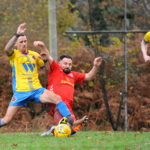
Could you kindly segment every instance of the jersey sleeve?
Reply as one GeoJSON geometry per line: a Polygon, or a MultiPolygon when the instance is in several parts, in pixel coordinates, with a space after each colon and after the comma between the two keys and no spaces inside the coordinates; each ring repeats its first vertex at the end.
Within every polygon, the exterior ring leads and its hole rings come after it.
{"type": "Polygon", "coordinates": [[[45,66],[44,61],[41,59],[39,54],[37,53],[36,52],[37,62],[38,66],[41,68],[45,66]]]}
{"type": "Polygon", "coordinates": [[[83,83],[85,78],[85,74],[84,73],[74,72],[73,71],[75,81],[75,85],[77,83],[83,83]]]}
{"type": "Polygon", "coordinates": [[[17,50],[13,50],[11,54],[9,55],[7,55],[10,62],[11,67],[13,65],[13,61],[15,57],[16,51],[17,50]]]}
{"type": "Polygon", "coordinates": [[[144,43],[150,43],[150,31],[146,33],[143,39],[144,43]]]}
{"type": "Polygon", "coordinates": [[[59,66],[54,59],[53,60],[50,66],[50,70],[53,71],[59,66]]]}
{"type": "Polygon", "coordinates": [[[13,56],[14,58],[15,52],[17,50],[11,50],[13,51],[9,54],[7,54],[7,55],[10,60],[13,56]]]}

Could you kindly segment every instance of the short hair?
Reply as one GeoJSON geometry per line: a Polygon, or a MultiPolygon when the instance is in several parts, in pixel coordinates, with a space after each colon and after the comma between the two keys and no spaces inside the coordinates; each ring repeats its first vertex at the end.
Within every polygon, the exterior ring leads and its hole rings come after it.
{"type": "Polygon", "coordinates": [[[65,54],[64,54],[60,56],[60,60],[63,60],[65,58],[71,59],[72,61],[72,56],[65,54]]]}
{"type": "Polygon", "coordinates": [[[15,36],[18,37],[23,36],[27,36],[23,33],[19,34],[15,33],[15,36]]]}

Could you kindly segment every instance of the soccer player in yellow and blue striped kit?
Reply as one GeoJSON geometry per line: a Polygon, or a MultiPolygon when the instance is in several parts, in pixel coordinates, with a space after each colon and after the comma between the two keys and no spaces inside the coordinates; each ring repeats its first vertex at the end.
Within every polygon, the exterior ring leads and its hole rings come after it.
{"type": "Polygon", "coordinates": [[[150,44],[150,31],[146,33],[141,43],[141,48],[143,56],[143,57],[145,61],[146,62],[150,61],[150,57],[147,53],[148,45],[149,42],[150,44]]]}
{"type": "MultiPolygon", "coordinates": [[[[57,95],[42,87],[38,78],[38,67],[44,68],[43,67],[45,66],[44,61],[43,61],[38,53],[27,49],[27,37],[24,35],[26,23],[21,23],[18,27],[16,34],[12,37],[6,45],[4,50],[7,55],[11,65],[12,69],[12,81],[13,95],[12,97],[6,113],[4,117],[0,119],[0,127],[1,127],[9,123],[13,118],[18,109],[23,106],[26,106],[29,101],[33,100],[38,103],[52,103],[56,104],[58,109],[62,116],[68,118],[66,119],[71,125],[73,124],[73,120],[71,116],[70,112],[65,103],[61,100],[60,96],[57,95]],[[13,45],[17,47],[17,49],[13,49],[13,45]]],[[[45,63],[47,63],[46,60],[45,63]]]]}

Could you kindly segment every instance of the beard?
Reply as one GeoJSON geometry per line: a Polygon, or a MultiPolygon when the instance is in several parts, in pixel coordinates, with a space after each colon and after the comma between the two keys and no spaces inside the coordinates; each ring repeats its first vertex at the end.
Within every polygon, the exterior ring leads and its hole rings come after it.
{"type": "Polygon", "coordinates": [[[71,70],[67,68],[66,69],[62,69],[65,74],[69,74],[71,70]]]}

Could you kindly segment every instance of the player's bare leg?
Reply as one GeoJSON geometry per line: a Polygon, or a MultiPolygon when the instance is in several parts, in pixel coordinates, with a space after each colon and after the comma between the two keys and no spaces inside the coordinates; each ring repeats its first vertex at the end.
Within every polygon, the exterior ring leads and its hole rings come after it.
{"type": "Polygon", "coordinates": [[[86,122],[84,121],[89,119],[88,118],[86,114],[85,116],[80,119],[75,121],[74,124],[74,125],[83,124],[81,123],[86,122]]]}
{"type": "Polygon", "coordinates": [[[81,126],[86,124],[88,120],[88,116],[86,114],[84,117],[80,119],[75,121],[74,124],[75,125],[76,125],[73,129],[72,127],[72,131],[71,135],[75,134],[76,132],[80,130],[81,126]]]}
{"type": "Polygon", "coordinates": [[[72,124],[73,126],[73,120],[71,116],[71,114],[66,104],[62,101],[60,96],[55,94],[55,93],[52,92],[48,90],[45,90],[43,94],[41,94],[40,98],[39,98],[42,103],[51,103],[56,104],[56,105],[58,109],[60,114],[67,119],[71,126],[72,124]]]}
{"type": "Polygon", "coordinates": [[[1,123],[0,127],[5,125],[9,123],[13,118],[17,111],[20,107],[21,106],[8,106],[7,112],[6,113],[4,117],[2,118],[1,119],[1,123]]]}
{"type": "Polygon", "coordinates": [[[55,94],[55,93],[48,91],[50,90],[46,90],[42,93],[44,94],[41,94],[40,98],[39,98],[42,103],[50,103],[57,104],[61,101],[61,97],[60,96],[55,94]]]}

